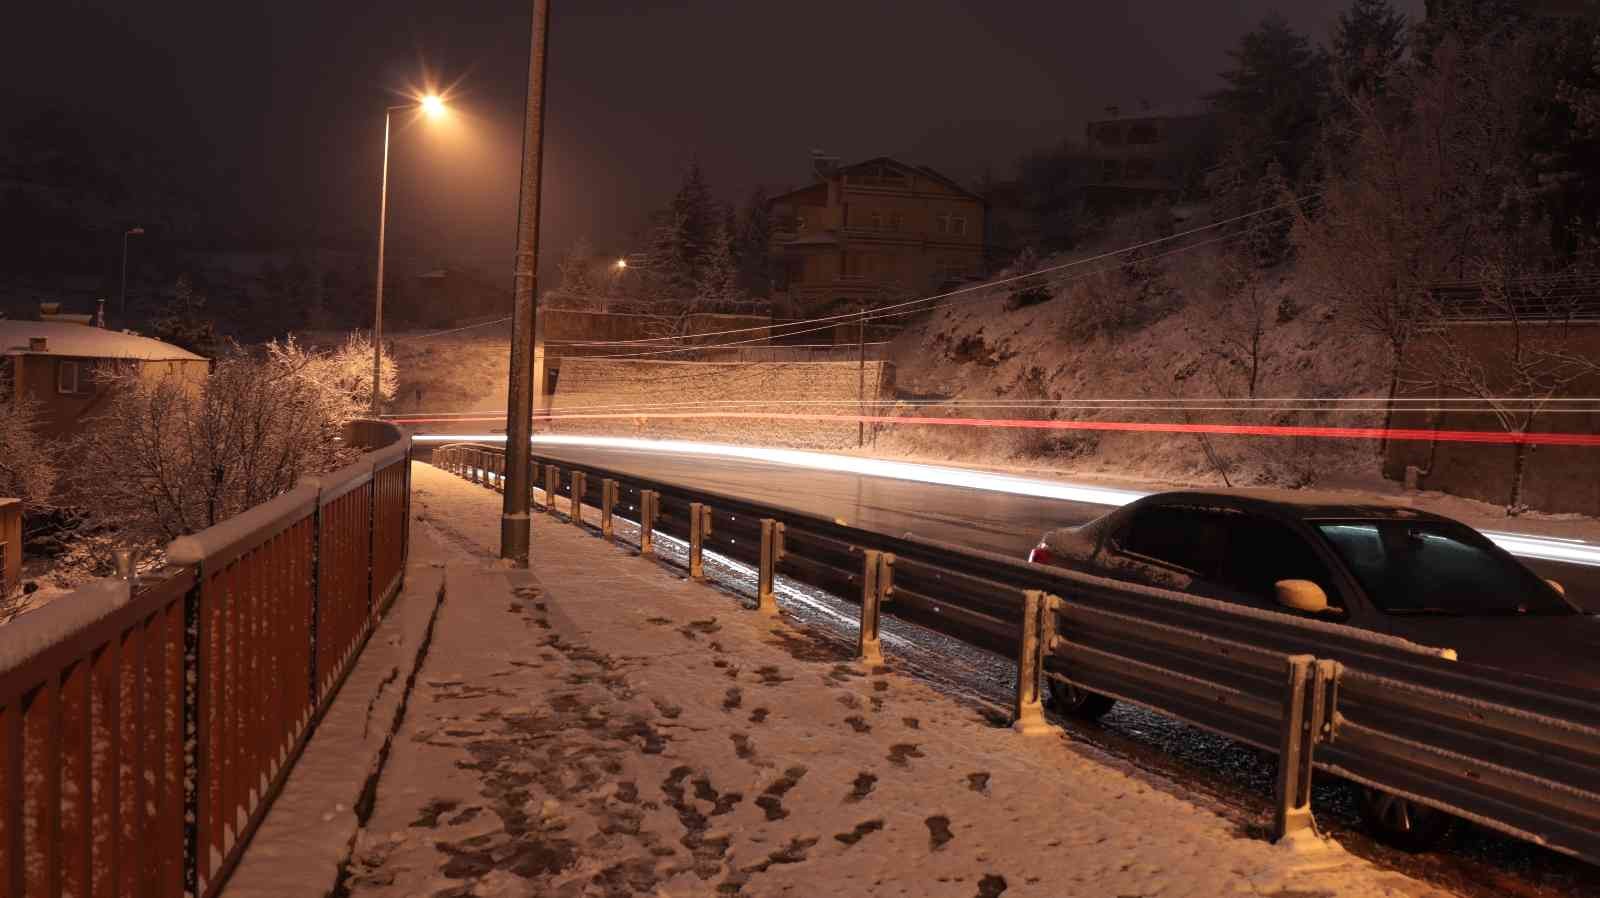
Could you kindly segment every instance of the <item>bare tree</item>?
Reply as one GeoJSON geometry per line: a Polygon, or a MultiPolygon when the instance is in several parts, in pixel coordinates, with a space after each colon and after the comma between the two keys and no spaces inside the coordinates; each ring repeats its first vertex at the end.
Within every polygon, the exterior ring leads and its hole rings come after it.
{"type": "MultiPolygon", "coordinates": [[[[363,416],[371,406],[372,359],[373,351],[370,335],[357,331],[347,335],[344,341],[331,351],[320,351],[300,344],[292,334],[281,342],[273,341],[266,345],[264,364],[273,376],[293,377],[310,387],[321,402],[323,416],[336,425],[363,416]]],[[[381,357],[381,399],[386,402],[393,400],[398,391],[398,368],[390,351],[381,357]]]]}
{"type": "MultiPolygon", "coordinates": [[[[1476,400],[1508,434],[1519,437],[1531,432],[1540,414],[1578,380],[1595,372],[1596,363],[1571,350],[1572,312],[1581,298],[1565,295],[1559,281],[1521,274],[1502,258],[1476,264],[1482,286],[1480,316],[1486,323],[1471,328],[1488,339],[1475,346],[1462,339],[1462,326],[1442,326],[1430,335],[1420,366],[1427,383],[1439,391],[1476,400]]],[[[1508,516],[1524,512],[1523,489],[1528,460],[1535,447],[1526,441],[1516,443],[1511,482],[1506,508],[1508,516]]]]}
{"type": "MultiPolygon", "coordinates": [[[[1213,312],[1211,319],[1214,342],[1210,350],[1215,359],[1237,372],[1248,398],[1256,397],[1264,367],[1273,355],[1266,339],[1275,314],[1272,294],[1265,282],[1264,273],[1247,252],[1234,251],[1221,254],[1215,260],[1212,274],[1213,312]]],[[[1229,396],[1233,391],[1225,388],[1224,378],[1214,372],[1220,395],[1229,396]]]]}
{"type": "Polygon", "coordinates": [[[208,527],[285,492],[303,475],[333,468],[346,459],[350,451],[338,449],[339,422],[329,417],[327,400],[311,382],[294,371],[234,349],[217,362],[209,378],[199,384],[174,374],[152,379],[127,371],[108,376],[112,398],[108,408],[79,438],[73,454],[79,465],[70,475],[69,495],[92,525],[115,531],[128,542],[152,545],[208,527]]]}

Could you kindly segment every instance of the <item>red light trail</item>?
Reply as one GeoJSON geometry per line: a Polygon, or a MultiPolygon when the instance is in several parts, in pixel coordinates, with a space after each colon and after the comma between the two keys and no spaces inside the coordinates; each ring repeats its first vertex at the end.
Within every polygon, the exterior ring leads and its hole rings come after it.
{"type": "MultiPolygon", "coordinates": [[[[1409,441],[1489,444],[1600,447],[1600,435],[1544,432],[1511,433],[1502,431],[1455,430],[1416,428],[1340,427],[1300,425],[1270,425],[1109,421],[1049,421],[1018,419],[742,412],[666,412],[536,415],[533,420],[548,422],[591,420],[750,419],[805,422],[866,423],[900,426],[955,426],[989,428],[1203,434],[1211,435],[1409,441]]],[[[504,416],[463,417],[389,418],[395,424],[461,423],[504,421],[504,416]]]]}

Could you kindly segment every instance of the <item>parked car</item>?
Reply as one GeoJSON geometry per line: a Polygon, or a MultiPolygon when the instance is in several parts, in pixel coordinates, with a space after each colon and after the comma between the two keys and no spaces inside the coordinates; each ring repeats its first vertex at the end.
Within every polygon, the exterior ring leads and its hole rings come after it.
{"type": "MultiPolygon", "coordinates": [[[[1259,608],[1335,622],[1454,651],[1458,658],[1587,688],[1600,688],[1600,622],[1569,601],[1561,584],[1542,579],[1479,532],[1452,519],[1402,506],[1350,503],[1347,499],[1313,494],[1242,490],[1163,493],[1145,497],[1083,525],[1050,531],[1030,553],[1029,560],[1259,608]]],[[[1447,832],[1453,820],[1442,812],[1369,789],[1362,807],[1368,823],[1386,841],[1415,850],[1429,847],[1447,832]]],[[[1115,700],[1051,679],[1052,698],[1059,713],[1096,720],[1112,708],[1115,700]]]]}

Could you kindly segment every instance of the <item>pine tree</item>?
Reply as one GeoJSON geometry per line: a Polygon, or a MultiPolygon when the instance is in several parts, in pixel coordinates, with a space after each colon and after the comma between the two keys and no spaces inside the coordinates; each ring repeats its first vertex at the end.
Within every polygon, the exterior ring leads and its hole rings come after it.
{"type": "Polygon", "coordinates": [[[177,281],[173,299],[166,304],[153,324],[155,338],[209,358],[215,358],[219,348],[219,340],[213,320],[203,316],[206,300],[195,290],[189,275],[181,275],[177,281]]]}
{"type": "Polygon", "coordinates": [[[685,173],[684,179],[671,205],[673,232],[673,252],[677,262],[688,282],[685,286],[692,288],[699,278],[701,265],[709,248],[721,216],[698,162],[692,162],[685,173]]]}
{"type": "Polygon", "coordinates": [[[1405,53],[1407,36],[1407,17],[1395,9],[1390,0],[1353,0],[1350,7],[1340,14],[1332,41],[1332,63],[1342,91],[1351,95],[1366,93],[1381,96],[1389,77],[1405,53]]]}
{"type": "Polygon", "coordinates": [[[757,187],[750,195],[740,220],[736,245],[739,273],[739,284],[744,291],[753,296],[766,297],[770,292],[772,279],[769,246],[771,234],[771,223],[768,196],[763,188],[757,187]]]}
{"type": "Polygon", "coordinates": [[[1211,95],[1224,127],[1225,136],[1245,181],[1252,182],[1265,174],[1268,161],[1276,160],[1283,168],[1283,174],[1292,185],[1304,182],[1313,156],[1325,106],[1328,66],[1325,52],[1312,46],[1308,38],[1292,29],[1281,17],[1275,15],[1265,18],[1256,29],[1242,36],[1238,47],[1228,52],[1234,66],[1219,74],[1227,86],[1211,95]]]}
{"type": "Polygon", "coordinates": [[[738,282],[739,271],[733,249],[734,245],[733,236],[725,222],[717,227],[701,267],[696,291],[701,304],[715,311],[731,311],[745,298],[738,282]]]}

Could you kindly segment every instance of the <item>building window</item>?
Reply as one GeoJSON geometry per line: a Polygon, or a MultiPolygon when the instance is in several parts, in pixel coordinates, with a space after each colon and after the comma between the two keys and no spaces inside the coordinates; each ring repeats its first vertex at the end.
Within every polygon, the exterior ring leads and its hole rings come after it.
{"type": "Polygon", "coordinates": [[[1130,127],[1127,134],[1127,143],[1131,145],[1147,145],[1159,143],[1159,134],[1154,124],[1139,124],[1130,127]]]}
{"type": "Polygon", "coordinates": [[[1125,177],[1129,179],[1141,179],[1153,177],[1154,173],[1154,160],[1146,158],[1133,158],[1126,161],[1125,177]]]}
{"type": "Polygon", "coordinates": [[[963,236],[966,232],[966,217],[947,213],[940,213],[936,219],[938,233],[956,236],[963,236]]]}
{"type": "Polygon", "coordinates": [[[1107,182],[1119,180],[1121,175],[1121,168],[1120,161],[1115,159],[1107,159],[1102,161],[1102,180],[1107,182]]]}
{"type": "Polygon", "coordinates": [[[1118,125],[1103,125],[1097,129],[1095,136],[1098,141],[1102,144],[1110,146],[1121,145],[1123,141],[1121,127],[1118,125]]]}
{"type": "Polygon", "coordinates": [[[58,361],[58,392],[62,394],[76,394],[80,392],[80,366],[77,361],[58,361]]]}

